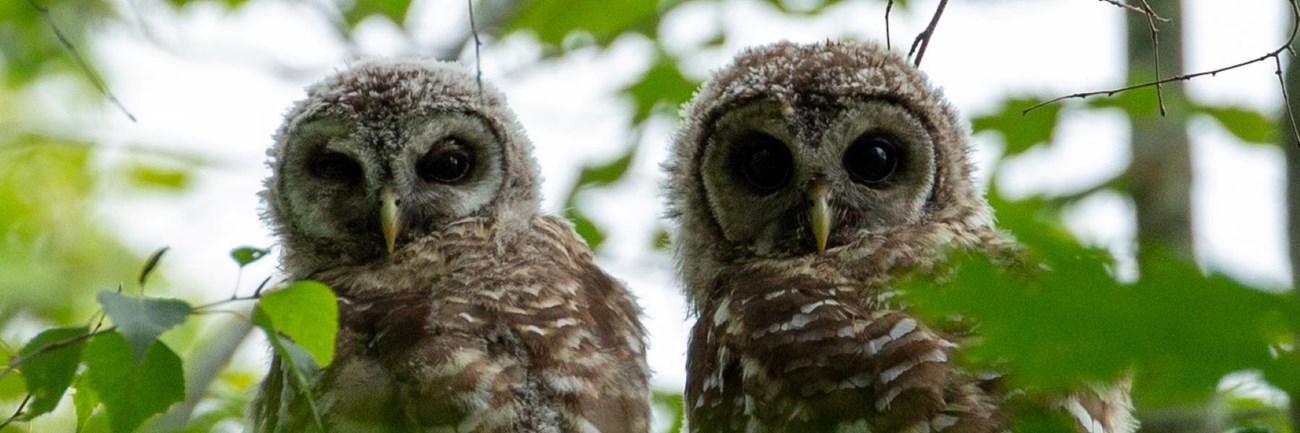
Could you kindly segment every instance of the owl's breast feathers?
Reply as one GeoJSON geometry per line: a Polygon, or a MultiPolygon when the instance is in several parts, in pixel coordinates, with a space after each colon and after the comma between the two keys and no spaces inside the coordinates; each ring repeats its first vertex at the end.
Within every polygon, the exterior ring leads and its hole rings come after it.
{"type": "Polygon", "coordinates": [[[904,312],[885,308],[877,303],[871,287],[805,260],[792,266],[737,266],[719,280],[719,297],[702,308],[691,339],[688,372],[687,410],[697,431],[785,431],[996,432],[1005,429],[1005,418],[996,408],[995,402],[975,381],[948,363],[954,344],[904,312]]]}
{"type": "Polygon", "coordinates": [[[456,224],[399,252],[390,262],[363,269],[319,275],[339,293],[340,323],[336,360],[322,376],[320,398],[342,417],[375,419],[379,424],[420,430],[438,426],[454,427],[456,431],[495,432],[643,432],[648,429],[648,369],[644,362],[644,332],[637,319],[639,312],[626,288],[594,266],[591,253],[565,221],[549,217],[536,217],[528,234],[506,246],[493,242],[491,222],[472,220],[456,224]]]}

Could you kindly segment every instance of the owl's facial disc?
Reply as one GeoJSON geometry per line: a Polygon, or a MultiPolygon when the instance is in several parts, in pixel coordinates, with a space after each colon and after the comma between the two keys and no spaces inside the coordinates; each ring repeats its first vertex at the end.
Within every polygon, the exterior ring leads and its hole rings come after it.
{"type": "Polygon", "coordinates": [[[709,210],[725,240],[762,256],[819,254],[864,235],[918,222],[926,216],[926,204],[934,183],[934,146],[921,120],[903,107],[886,101],[866,100],[812,107],[788,106],[782,101],[756,100],[732,109],[714,121],[701,157],[700,174],[709,210]]]}

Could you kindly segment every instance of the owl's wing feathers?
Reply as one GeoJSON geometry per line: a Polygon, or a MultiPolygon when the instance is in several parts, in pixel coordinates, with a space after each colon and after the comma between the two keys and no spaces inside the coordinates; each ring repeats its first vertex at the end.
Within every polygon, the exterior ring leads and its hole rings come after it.
{"type": "MultiPolygon", "coordinates": [[[[325,387],[341,394],[334,400],[347,401],[364,386],[344,376],[351,372],[366,375],[372,364],[392,374],[392,399],[386,402],[382,395],[366,396],[364,413],[400,410],[382,422],[392,426],[394,417],[414,426],[453,426],[459,431],[494,432],[593,432],[616,433],[647,430],[649,420],[647,368],[644,362],[644,332],[637,319],[639,313],[627,289],[594,266],[590,252],[566,222],[548,217],[533,219],[533,233],[500,253],[492,242],[469,242],[465,238],[487,234],[451,231],[436,241],[450,252],[418,256],[436,258],[441,263],[409,265],[442,266],[450,272],[437,281],[421,283],[432,290],[381,290],[371,296],[341,297],[341,328],[337,363],[330,370],[338,372],[325,387]]],[[[383,388],[383,378],[369,378],[379,384],[366,386],[383,388]]]]}
{"type": "Polygon", "coordinates": [[[877,431],[942,432],[995,432],[1005,429],[1005,417],[996,408],[996,403],[974,380],[948,363],[949,353],[955,345],[902,311],[865,308],[859,282],[827,280],[826,274],[813,269],[772,272],[750,269],[742,280],[724,281],[720,301],[703,310],[692,339],[688,405],[695,423],[729,422],[747,418],[763,425],[759,430],[805,429],[824,431],[858,425],[877,431]],[[770,419],[777,413],[789,419],[770,419]]]}

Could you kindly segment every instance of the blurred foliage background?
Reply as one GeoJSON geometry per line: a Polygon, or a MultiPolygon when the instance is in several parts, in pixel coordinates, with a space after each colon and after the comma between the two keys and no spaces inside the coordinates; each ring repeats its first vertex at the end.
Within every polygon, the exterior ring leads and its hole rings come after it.
{"type": "MultiPolygon", "coordinates": [[[[1300,432],[1300,310],[1295,292],[1239,281],[1198,268],[1192,219],[1194,170],[1188,126],[1193,119],[1211,119],[1245,145],[1280,148],[1286,153],[1291,262],[1300,266],[1300,150],[1283,110],[1203,103],[1187,96],[1182,82],[1161,88],[1168,114],[1161,116],[1154,88],[1047,106],[1026,115],[1021,111],[1056,94],[1004,95],[994,110],[971,114],[974,131],[1001,143],[1002,149],[983,170],[991,174],[990,199],[1002,224],[1031,246],[1053,271],[1034,281],[1011,278],[974,259],[953,270],[955,285],[916,280],[907,298],[926,314],[974,316],[987,339],[967,352],[964,362],[1012,370],[1015,384],[1035,393],[1133,374],[1138,410],[1150,432],[1300,432]],[[1099,112],[1124,115],[1131,129],[1130,159],[1123,171],[1069,191],[1008,198],[996,188],[1005,164],[1053,144],[1065,119],[1099,112]],[[1080,241],[1065,224],[1077,204],[1102,194],[1132,204],[1135,251],[1104,250],[1080,241]]],[[[263,0],[10,0],[0,3],[0,253],[0,361],[17,357],[29,340],[47,328],[93,324],[99,318],[95,292],[107,289],[141,294],[142,284],[133,284],[145,259],[103,220],[102,197],[145,196],[177,201],[189,194],[193,173],[222,162],[162,146],[134,146],[83,121],[126,113],[111,102],[112,81],[98,78],[96,42],[109,30],[140,27],[142,9],[162,21],[189,8],[219,7],[233,15],[263,0]]],[[[522,36],[542,53],[511,69],[540,68],[605,51],[622,38],[641,38],[654,48],[640,76],[619,91],[630,105],[629,137],[610,160],[575,168],[563,197],[553,198],[592,246],[604,253],[603,242],[617,227],[601,221],[582,198],[587,192],[618,188],[646,146],[665,146],[639,137],[672,122],[701,79],[685,65],[692,53],[660,43],[675,10],[713,1],[573,0],[475,0],[476,24],[487,48],[522,36]]],[[[228,362],[250,330],[245,312],[194,316],[162,338],[182,358],[186,373],[186,400],[143,425],[146,431],[241,431],[243,412],[263,366],[228,362]]],[[[465,27],[422,43],[408,12],[426,2],[407,0],[302,0],[300,10],[329,25],[330,39],[318,43],[339,45],[342,59],[370,53],[354,32],[379,20],[408,38],[384,54],[414,54],[473,62],[473,39],[465,27]]],[[[82,368],[65,400],[51,413],[29,422],[19,411],[29,390],[22,375],[7,370],[0,378],[0,415],[16,414],[0,431],[109,431],[115,428],[91,395],[82,368]]],[[[1150,0],[1159,15],[1161,76],[1185,72],[1182,5],[1178,0],[1150,0]]],[[[1151,80],[1157,57],[1145,16],[1125,13],[1127,28],[1115,50],[1127,53],[1129,83],[1151,80]]],[[[229,274],[195,275],[164,273],[149,286],[148,295],[205,296],[185,289],[191,280],[231,280],[236,292],[252,290],[231,267],[229,274]]],[[[825,0],[751,0],[786,15],[813,17],[833,13],[842,2],[825,0]]],[[[655,394],[664,431],[681,428],[679,390],[663,389],[655,394]]],[[[1284,55],[1292,106],[1300,105],[1300,60],[1284,55]]],[[[325,72],[267,60],[264,67],[280,75],[318,77],[325,72]]],[[[932,10],[936,2],[892,1],[894,13],[932,10]]],[[[692,50],[719,50],[728,42],[721,29],[692,50]]],[[[172,53],[186,50],[145,30],[139,36],[172,53]]],[[[1046,431],[1049,421],[1025,416],[1022,431],[1046,431]]],[[[648,237],[661,254],[669,241],[661,226],[648,237]]],[[[864,1],[881,12],[869,25],[881,25],[886,1],[864,1]]],[[[912,34],[894,33],[894,46],[910,43],[912,34]]],[[[446,19],[461,22],[465,9],[447,10],[446,19]]],[[[961,35],[944,32],[942,22],[935,44],[961,35]]],[[[243,241],[211,247],[223,251],[243,241]]]]}

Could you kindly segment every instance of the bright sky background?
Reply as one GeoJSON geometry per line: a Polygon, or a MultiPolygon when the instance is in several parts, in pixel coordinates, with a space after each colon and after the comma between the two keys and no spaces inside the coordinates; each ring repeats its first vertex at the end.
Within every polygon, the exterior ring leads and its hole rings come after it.
{"type": "MultiPolygon", "coordinates": [[[[259,218],[265,152],[287,106],[304,95],[303,87],[344,65],[349,54],[309,1],[254,0],[233,12],[202,3],[179,11],[141,1],[121,0],[129,25],[114,25],[88,50],[115,93],[140,121],[134,124],[106,105],[102,111],[67,113],[56,107],[32,107],[57,114],[61,123],[96,126],[84,131],[89,136],[111,136],[109,147],[142,146],[198,155],[213,163],[199,171],[191,189],[183,195],[131,191],[109,184],[98,212],[140,254],[171,245],[163,270],[189,290],[181,295],[200,303],[228,296],[237,274],[227,251],[241,245],[268,246],[273,242],[259,218]]],[[[923,68],[966,115],[989,112],[1004,94],[1056,95],[1115,86],[1122,81],[1123,53],[1120,42],[1126,11],[1092,0],[964,1],[951,2],[923,64],[923,68]]],[[[586,50],[557,61],[534,64],[542,52],[533,38],[518,35],[483,49],[483,77],[501,87],[533,141],[544,175],[545,209],[556,213],[581,164],[607,162],[628,147],[632,102],[617,93],[647,69],[654,46],[642,36],[620,39],[607,51],[586,50]]],[[[1197,252],[1207,267],[1267,287],[1289,287],[1284,220],[1284,165],[1279,148],[1240,144],[1213,120],[1197,118],[1191,124],[1197,252]]],[[[579,205],[609,232],[599,263],[628,284],[641,300],[652,337],[650,357],[656,387],[679,391],[684,383],[685,342],[690,323],[667,257],[650,249],[652,235],[660,226],[659,167],[676,123],[662,118],[645,129],[629,178],[613,187],[584,194],[579,205]]],[[[756,0],[728,0],[676,7],[661,27],[667,49],[674,54],[694,53],[683,58],[685,73],[696,79],[725,64],[742,47],[781,40],[812,41],[845,35],[883,40],[883,1],[850,1],[814,19],[793,19],[756,0]],[[725,47],[696,52],[714,33],[718,22],[727,36],[725,47]]],[[[1000,188],[1017,197],[1040,191],[1065,192],[1121,171],[1128,160],[1126,120],[1117,113],[1096,112],[1069,117],[1058,130],[1053,146],[1008,163],[1000,188]]],[[[1211,69],[1258,56],[1279,46],[1284,36],[1285,2],[1278,0],[1189,0],[1184,13],[1191,36],[1186,55],[1189,70],[1211,69]]],[[[463,1],[456,0],[416,1],[410,14],[411,40],[390,23],[376,19],[363,23],[354,36],[361,55],[393,55],[455,39],[468,30],[463,1]]],[[[1234,104],[1278,114],[1281,100],[1271,61],[1189,83],[1189,92],[1197,101],[1234,104]]],[[[1131,254],[1132,206],[1117,196],[1098,196],[1076,206],[1067,220],[1084,238],[1124,255],[1131,254]]],[[[937,1],[914,0],[910,11],[895,11],[892,22],[895,46],[908,44],[929,18],[937,1]]],[[[973,138],[983,168],[1001,151],[999,137],[983,134],[973,138]]],[[[273,271],[274,257],[245,270],[245,291],[273,271]]],[[[258,340],[241,357],[261,371],[268,356],[258,340]]],[[[102,158],[104,165],[122,162],[124,153],[110,152],[102,158]]],[[[67,92],[56,80],[35,92],[67,92]]]]}

